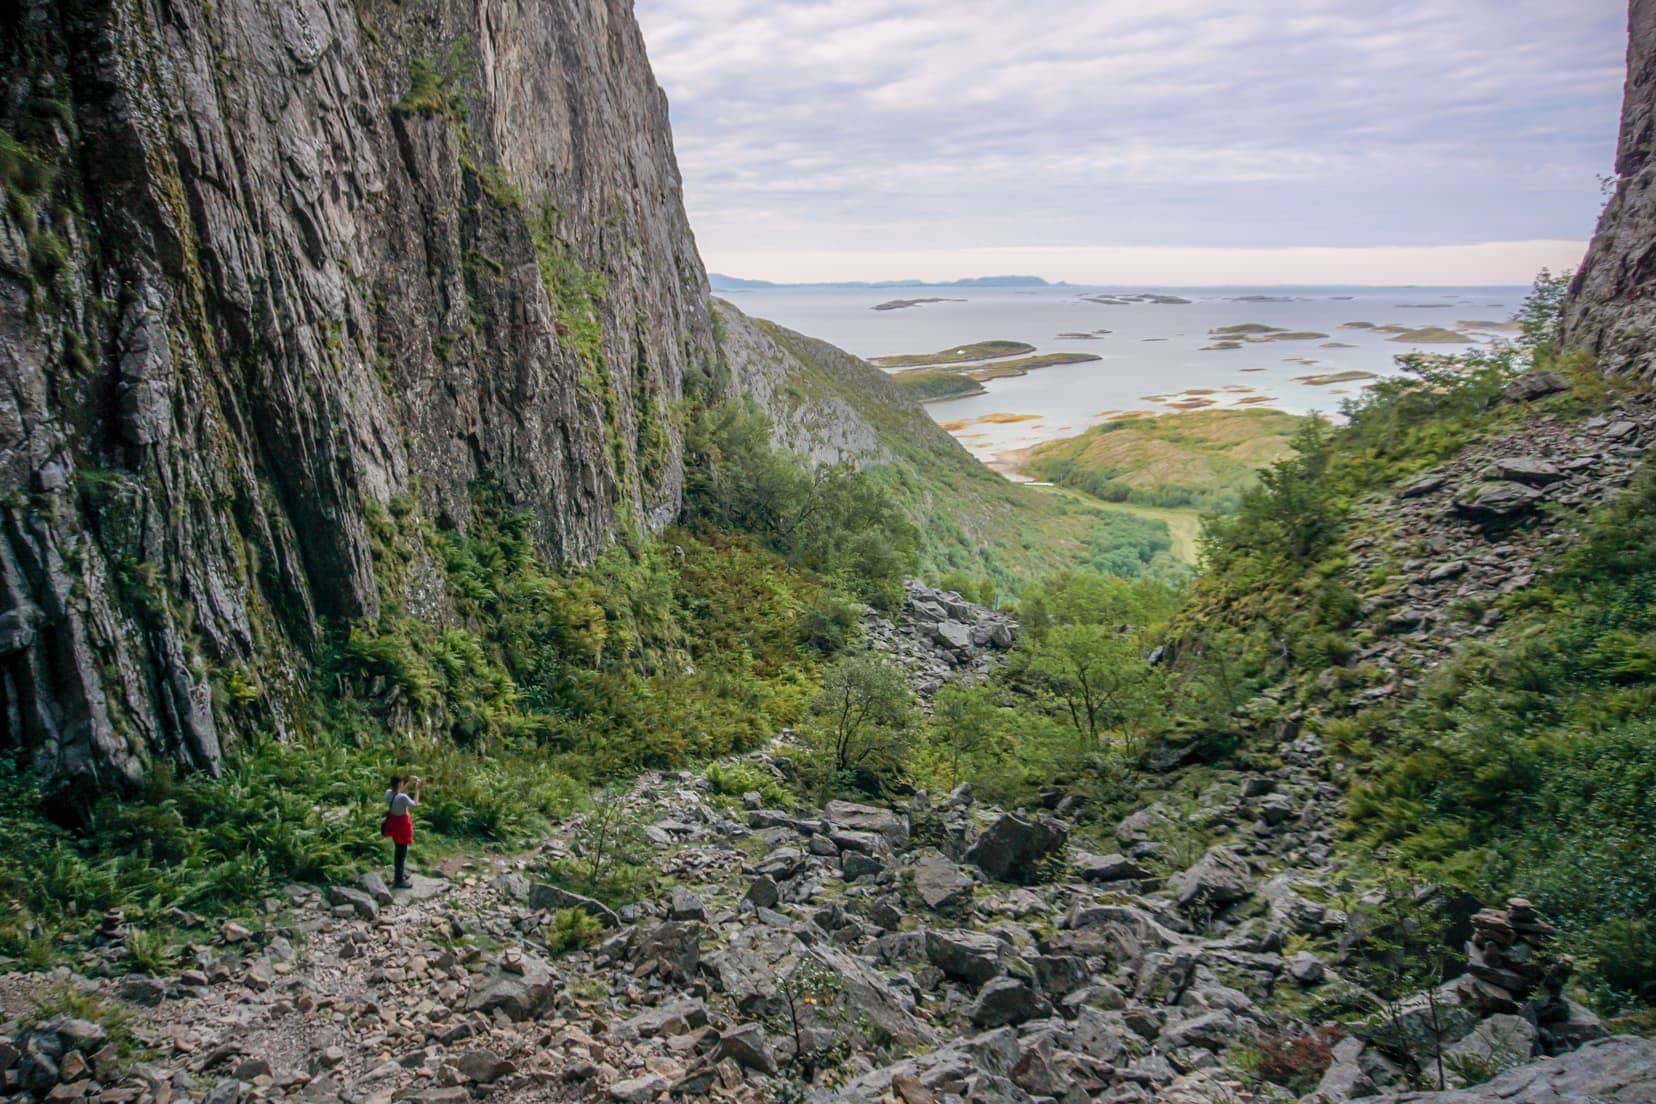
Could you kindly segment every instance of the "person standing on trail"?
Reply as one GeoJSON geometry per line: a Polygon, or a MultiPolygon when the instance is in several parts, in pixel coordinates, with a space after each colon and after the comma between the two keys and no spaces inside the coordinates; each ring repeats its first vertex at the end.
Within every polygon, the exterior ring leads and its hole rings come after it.
{"type": "Polygon", "coordinates": [[[423,779],[416,776],[392,775],[385,796],[387,812],[382,825],[382,834],[392,840],[394,845],[394,877],[392,888],[406,889],[413,888],[406,876],[406,857],[413,838],[412,809],[418,806],[423,779]],[[412,796],[406,790],[411,784],[413,788],[412,796]]]}

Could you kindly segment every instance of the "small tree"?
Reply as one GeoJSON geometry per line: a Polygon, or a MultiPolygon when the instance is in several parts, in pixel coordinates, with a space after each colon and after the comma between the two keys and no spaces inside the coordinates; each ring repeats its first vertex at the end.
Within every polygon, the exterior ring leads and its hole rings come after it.
{"type": "Polygon", "coordinates": [[[1353,974],[1379,1001],[1383,1027],[1378,1041],[1410,1066],[1417,1079],[1433,1072],[1438,1090],[1446,1088],[1444,1050],[1445,1018],[1438,992],[1451,963],[1459,957],[1447,944],[1448,916],[1401,876],[1388,875],[1381,883],[1378,903],[1368,912],[1353,974]],[[1427,1002],[1426,1031],[1418,1047],[1408,1028],[1405,1013],[1409,1000],[1422,994],[1427,1002]]]}
{"type": "Polygon", "coordinates": [[[654,867],[646,861],[641,827],[622,800],[623,794],[617,790],[599,790],[592,794],[590,811],[583,817],[574,832],[574,857],[553,859],[548,865],[548,873],[552,880],[578,892],[617,906],[631,903],[651,892],[655,881],[654,867]]]}
{"type": "Polygon", "coordinates": [[[1061,625],[1051,630],[1030,655],[1030,671],[1057,701],[1076,733],[1089,750],[1098,748],[1112,732],[1120,738],[1147,726],[1160,710],[1159,676],[1140,655],[1138,645],[1131,636],[1101,625],[1061,625]]]}
{"type": "Polygon", "coordinates": [[[995,741],[999,721],[996,708],[987,688],[951,683],[939,689],[933,701],[933,714],[929,727],[933,745],[942,749],[948,760],[949,786],[956,786],[961,782],[964,762],[985,750],[995,741]]]}
{"type": "Polygon", "coordinates": [[[786,1028],[793,1042],[793,1052],[789,1065],[808,1081],[822,1063],[825,1055],[807,1036],[807,1021],[814,1009],[818,1018],[844,1015],[834,1006],[835,998],[844,991],[845,985],[843,978],[814,958],[805,957],[788,973],[779,987],[786,1028]]]}
{"type": "Polygon", "coordinates": [[[1536,277],[1530,294],[1526,297],[1515,318],[1523,331],[1518,343],[1535,358],[1545,357],[1556,349],[1563,306],[1572,278],[1572,272],[1568,270],[1556,275],[1544,267],[1536,277]]]}
{"type": "Polygon", "coordinates": [[[881,776],[895,767],[904,741],[915,725],[914,698],[901,673],[881,656],[867,650],[843,656],[826,670],[823,690],[810,707],[810,715],[802,733],[818,763],[820,795],[825,800],[832,785],[842,783],[859,770],[881,776]]]}

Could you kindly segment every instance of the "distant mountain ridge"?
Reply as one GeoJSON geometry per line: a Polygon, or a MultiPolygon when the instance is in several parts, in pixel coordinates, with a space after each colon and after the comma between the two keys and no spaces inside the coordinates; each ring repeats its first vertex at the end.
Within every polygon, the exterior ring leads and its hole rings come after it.
{"type": "Polygon", "coordinates": [[[1023,275],[994,275],[959,279],[954,281],[934,282],[915,279],[884,281],[831,281],[788,283],[747,279],[709,272],[708,277],[713,292],[728,291],[804,287],[885,289],[890,288],[914,288],[1015,287],[1062,287],[1070,285],[1062,281],[1054,283],[1037,276],[1023,275]]]}

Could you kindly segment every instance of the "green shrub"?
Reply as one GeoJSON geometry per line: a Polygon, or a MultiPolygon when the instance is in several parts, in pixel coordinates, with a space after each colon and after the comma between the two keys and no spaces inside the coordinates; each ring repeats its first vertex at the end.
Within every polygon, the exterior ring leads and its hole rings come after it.
{"type": "Polygon", "coordinates": [[[557,909],[552,915],[551,921],[542,930],[549,950],[555,955],[592,946],[598,942],[604,931],[602,922],[583,909],[577,908],[557,909]]]}
{"type": "Polygon", "coordinates": [[[708,766],[705,776],[716,794],[738,798],[749,792],[758,793],[765,804],[773,806],[787,804],[788,794],[785,788],[770,771],[751,763],[737,762],[728,764],[714,763],[708,766]]]}
{"type": "Polygon", "coordinates": [[[822,466],[772,447],[770,421],[755,410],[733,403],[705,410],[688,433],[685,518],[691,526],[748,534],[793,564],[833,582],[863,601],[889,611],[902,604],[902,579],[916,569],[921,537],[891,494],[876,477],[847,462],[822,466]]]}

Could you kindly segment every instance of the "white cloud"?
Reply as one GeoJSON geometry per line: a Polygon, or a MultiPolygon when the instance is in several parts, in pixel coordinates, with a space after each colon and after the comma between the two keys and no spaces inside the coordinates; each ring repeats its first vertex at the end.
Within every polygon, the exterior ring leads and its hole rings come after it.
{"type": "Polygon", "coordinates": [[[709,266],[742,274],[761,257],[936,256],[969,248],[1249,247],[1374,247],[1584,238],[1598,209],[1597,175],[1612,162],[1625,26],[1621,0],[1227,0],[1087,0],[637,0],[656,73],[669,94],[690,213],[709,266]]]}

